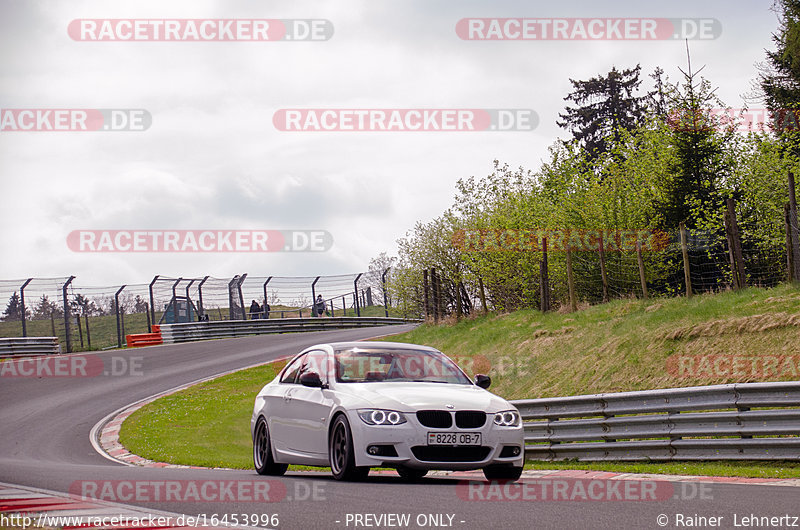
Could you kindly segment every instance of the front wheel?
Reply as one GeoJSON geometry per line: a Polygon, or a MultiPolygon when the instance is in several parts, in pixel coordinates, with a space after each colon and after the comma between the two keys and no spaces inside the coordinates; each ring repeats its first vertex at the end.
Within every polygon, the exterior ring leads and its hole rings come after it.
{"type": "Polygon", "coordinates": [[[271,446],[267,424],[265,419],[262,416],[257,422],[254,434],[253,443],[254,466],[259,475],[266,475],[279,476],[284,475],[288,468],[288,464],[279,464],[275,462],[272,455],[271,446]]]}
{"type": "Polygon", "coordinates": [[[356,481],[365,479],[369,472],[369,467],[356,467],[351,430],[347,419],[343,414],[336,417],[330,433],[329,442],[329,459],[333,476],[337,480],[347,480],[356,481]]]}
{"type": "Polygon", "coordinates": [[[506,466],[488,466],[482,469],[486,480],[502,480],[515,481],[520,478],[524,467],[506,466]]]}

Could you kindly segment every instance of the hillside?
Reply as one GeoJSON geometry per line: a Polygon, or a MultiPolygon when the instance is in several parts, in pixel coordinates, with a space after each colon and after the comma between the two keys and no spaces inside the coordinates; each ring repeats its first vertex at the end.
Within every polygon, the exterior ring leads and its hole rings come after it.
{"type": "Polygon", "coordinates": [[[606,304],[589,307],[574,313],[546,313],[530,310],[498,315],[492,314],[438,325],[426,324],[411,332],[383,339],[431,345],[450,355],[471,374],[488,371],[493,380],[492,390],[510,399],[558,396],[738,382],[800,380],[800,285],[768,289],[755,288],[682,298],[616,300],[606,304]]]}

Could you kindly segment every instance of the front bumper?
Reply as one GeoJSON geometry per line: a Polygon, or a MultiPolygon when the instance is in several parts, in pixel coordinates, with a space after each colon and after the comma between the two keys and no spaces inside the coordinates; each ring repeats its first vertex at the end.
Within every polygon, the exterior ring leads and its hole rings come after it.
{"type": "Polygon", "coordinates": [[[406,423],[393,426],[375,426],[364,423],[354,411],[348,415],[353,437],[356,466],[373,467],[405,467],[423,469],[452,470],[470,470],[483,468],[490,465],[509,465],[522,468],[524,461],[524,439],[522,426],[512,427],[496,426],[492,420],[492,415],[488,415],[486,423],[482,427],[475,429],[462,429],[454,425],[449,428],[430,428],[421,424],[414,413],[405,413],[406,423]],[[481,446],[444,446],[428,445],[428,432],[481,433],[481,446]],[[378,454],[370,454],[367,449],[371,446],[377,446],[381,449],[378,454]],[[514,448],[518,448],[518,454],[513,454],[514,448]]]}

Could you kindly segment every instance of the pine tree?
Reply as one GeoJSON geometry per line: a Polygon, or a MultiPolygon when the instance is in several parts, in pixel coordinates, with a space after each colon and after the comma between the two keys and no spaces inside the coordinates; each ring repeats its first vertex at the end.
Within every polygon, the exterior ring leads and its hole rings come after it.
{"type": "Polygon", "coordinates": [[[19,295],[15,291],[9,299],[7,306],[1,319],[5,321],[20,320],[22,312],[21,300],[19,295]]]}
{"type": "Polygon", "coordinates": [[[778,49],[767,52],[768,65],[761,65],[760,85],[765,97],[767,107],[771,112],[783,140],[792,147],[796,154],[800,149],[800,136],[795,119],[789,123],[796,125],[787,127],[782,122],[796,117],[793,112],[800,111],[800,0],[776,0],[775,5],[781,20],[779,31],[771,36],[778,49]]]}
{"type": "Polygon", "coordinates": [[[557,124],[571,132],[574,139],[588,152],[588,157],[591,161],[609,150],[611,140],[619,140],[620,130],[632,130],[640,124],[645,114],[645,97],[636,95],[641,82],[639,78],[641,66],[637,64],[636,68],[619,71],[614,67],[607,75],[579,81],[569,79],[575,90],[563,99],[573,102],[576,106],[566,108],[564,113],[559,115],[561,119],[557,124]]]}
{"type": "Polygon", "coordinates": [[[712,109],[724,107],[722,103],[715,95],[710,83],[704,79],[696,80],[702,68],[696,72],[692,72],[690,57],[688,72],[681,71],[685,78],[681,85],[668,87],[671,107],[669,122],[673,131],[674,161],[670,168],[671,179],[665,183],[665,195],[659,205],[662,215],[662,229],[676,229],[681,221],[689,228],[698,228],[707,217],[718,214],[722,204],[718,191],[720,183],[724,181],[729,170],[723,160],[725,140],[732,132],[732,128],[713,114],[712,109]]]}

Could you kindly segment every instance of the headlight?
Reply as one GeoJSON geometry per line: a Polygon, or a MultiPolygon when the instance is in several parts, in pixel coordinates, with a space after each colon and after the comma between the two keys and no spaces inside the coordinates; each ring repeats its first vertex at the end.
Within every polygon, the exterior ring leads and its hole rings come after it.
{"type": "Polygon", "coordinates": [[[359,416],[365,423],[371,425],[398,425],[406,422],[406,419],[402,413],[396,411],[377,409],[365,409],[357,411],[359,416]]]}
{"type": "Polygon", "coordinates": [[[515,410],[509,410],[507,411],[499,412],[494,415],[494,424],[501,426],[510,426],[508,427],[518,426],[520,422],[520,418],[519,413],[515,410]]]}

